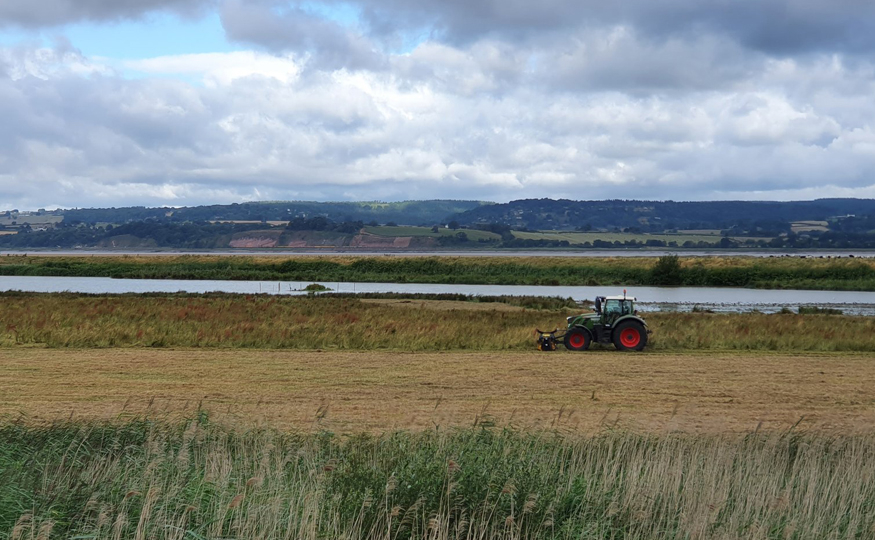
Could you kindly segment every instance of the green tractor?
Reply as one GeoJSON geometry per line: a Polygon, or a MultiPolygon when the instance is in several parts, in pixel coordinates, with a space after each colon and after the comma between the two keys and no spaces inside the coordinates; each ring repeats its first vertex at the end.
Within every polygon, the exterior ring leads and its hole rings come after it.
{"type": "Polygon", "coordinates": [[[645,322],[637,313],[634,306],[635,297],[627,297],[624,290],[624,296],[596,297],[594,313],[583,314],[567,318],[567,327],[563,335],[557,336],[555,332],[542,332],[538,329],[538,349],[543,350],[555,350],[557,341],[561,338],[566,349],[574,351],[586,351],[594,341],[601,344],[613,344],[620,351],[642,351],[646,345],[650,331],[645,322]]]}

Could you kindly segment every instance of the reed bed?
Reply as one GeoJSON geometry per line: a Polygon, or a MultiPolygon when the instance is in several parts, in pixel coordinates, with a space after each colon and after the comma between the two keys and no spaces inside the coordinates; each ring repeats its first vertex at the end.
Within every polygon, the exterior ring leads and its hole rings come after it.
{"type": "Polygon", "coordinates": [[[0,257],[0,275],[67,276],[87,276],[125,278],[259,280],[276,281],[381,282],[551,285],[669,285],[838,290],[875,290],[875,259],[845,258],[838,259],[783,257],[768,258],[720,257],[685,257],[680,262],[680,269],[670,282],[653,272],[658,258],[641,257],[586,258],[556,257],[494,257],[316,256],[300,257],[266,256],[150,256],[94,257],[18,256],[0,257]]]}
{"type": "Polygon", "coordinates": [[[522,433],[485,427],[338,437],[326,432],[306,435],[265,430],[239,432],[214,425],[203,415],[186,423],[161,424],[137,419],[121,424],[63,423],[40,427],[10,424],[0,427],[0,539],[42,538],[111,539],[129,538],[206,539],[441,539],[638,538],[670,539],[739,538],[871,538],[875,532],[875,436],[782,432],[724,435],[644,434],[610,431],[588,437],[543,433],[522,433]]]}
{"type": "MultiPolygon", "coordinates": [[[[94,295],[74,294],[2,293],[3,308],[0,312],[0,346],[40,345],[50,347],[198,347],[320,349],[437,351],[442,350],[524,350],[533,348],[535,328],[546,330],[564,326],[565,317],[583,309],[482,309],[467,309],[465,301],[450,303],[450,309],[435,309],[443,303],[429,300],[411,300],[406,303],[383,304],[353,297],[288,297],[264,295],[208,294],[94,295]]],[[[875,319],[842,315],[654,313],[645,315],[652,332],[650,350],[672,350],[875,351],[875,319]]]]}

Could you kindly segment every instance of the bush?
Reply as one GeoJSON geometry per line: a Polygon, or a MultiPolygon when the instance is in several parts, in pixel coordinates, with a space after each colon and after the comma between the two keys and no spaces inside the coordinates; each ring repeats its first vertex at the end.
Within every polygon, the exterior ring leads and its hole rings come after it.
{"type": "Polygon", "coordinates": [[[661,255],[651,270],[652,283],[655,285],[670,286],[678,286],[683,284],[683,274],[678,255],[674,254],[662,256],[661,255]]]}
{"type": "Polygon", "coordinates": [[[801,306],[798,308],[798,312],[800,315],[811,314],[842,315],[843,311],[838,309],[830,308],[823,308],[815,306],[801,306]]]}

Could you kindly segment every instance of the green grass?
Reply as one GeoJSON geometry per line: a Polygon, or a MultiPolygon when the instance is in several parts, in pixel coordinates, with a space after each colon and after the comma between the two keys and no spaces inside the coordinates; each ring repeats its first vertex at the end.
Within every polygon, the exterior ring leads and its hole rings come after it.
{"type": "Polygon", "coordinates": [[[492,429],[487,420],[473,429],[338,437],[326,432],[309,435],[260,430],[234,431],[214,425],[203,415],[186,423],[165,424],[135,419],[122,424],[64,423],[44,426],[0,425],[0,539],[46,538],[291,539],[353,538],[370,539],[526,539],[870,538],[875,524],[875,440],[872,434],[842,435],[780,433],[711,435],[606,433],[587,437],[492,429]]]}
{"type": "Polygon", "coordinates": [[[446,228],[439,228],[437,232],[433,232],[432,227],[400,226],[384,226],[370,227],[365,227],[366,232],[374,235],[391,237],[402,236],[420,236],[427,237],[454,236],[460,232],[464,232],[469,240],[476,242],[480,240],[491,241],[497,241],[501,239],[500,235],[491,232],[472,229],[460,229],[454,230],[446,228]]]}
{"type": "Polygon", "coordinates": [[[841,315],[843,314],[842,310],[831,308],[823,308],[815,306],[800,306],[797,311],[800,314],[811,315],[815,314],[826,315],[841,315]]]}
{"type": "Polygon", "coordinates": [[[15,218],[0,216],[0,225],[10,226],[14,220],[18,226],[27,223],[32,224],[49,224],[53,225],[59,223],[63,220],[63,216],[50,215],[46,214],[41,216],[33,215],[20,215],[15,218]]]}
{"type": "MultiPolygon", "coordinates": [[[[564,327],[566,317],[584,309],[466,309],[463,302],[444,309],[432,304],[433,300],[415,299],[405,304],[374,303],[353,297],[312,296],[290,297],[259,295],[206,294],[103,295],[8,293],[0,295],[4,306],[0,313],[0,346],[95,347],[201,347],[264,348],[434,351],[439,350],[530,350],[535,347],[534,330],[564,327]]],[[[758,314],[654,313],[644,315],[653,332],[648,350],[875,351],[875,318],[834,315],[758,314]]],[[[564,302],[555,300],[546,304],[522,303],[530,307],[558,308],[564,302]]]]}
{"type": "MultiPolygon", "coordinates": [[[[552,257],[373,257],[337,256],[307,257],[191,256],[53,257],[12,256],[0,258],[0,275],[65,276],[88,276],[126,278],[358,282],[502,284],[533,285],[643,286],[665,284],[653,271],[658,258],[642,257],[588,258],[552,257]]],[[[694,286],[875,291],[875,259],[726,258],[703,257],[681,259],[677,281],[669,284],[680,286],[694,286]]]]}
{"type": "MultiPolygon", "coordinates": [[[[695,234],[673,233],[653,234],[633,233],[597,232],[573,232],[551,231],[513,231],[514,237],[522,239],[567,241],[571,244],[582,244],[586,242],[592,243],[596,240],[612,242],[625,242],[633,240],[644,244],[647,240],[658,240],[666,242],[676,242],[679,246],[688,241],[716,244],[722,237],[709,234],[695,234]]],[[[729,237],[734,240],[744,241],[749,237],[729,237]]]]}

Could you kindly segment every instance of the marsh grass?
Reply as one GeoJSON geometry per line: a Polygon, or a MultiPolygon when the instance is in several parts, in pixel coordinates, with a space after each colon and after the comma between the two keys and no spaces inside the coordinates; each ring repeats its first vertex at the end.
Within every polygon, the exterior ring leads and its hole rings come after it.
{"type": "Polygon", "coordinates": [[[542,433],[522,433],[479,426],[462,430],[337,437],[327,432],[306,435],[265,430],[233,431],[211,424],[204,415],[184,423],[156,423],[138,420],[117,424],[61,423],[43,427],[8,424],[0,427],[0,539],[37,538],[308,539],[327,538],[402,539],[669,538],[872,538],[875,528],[875,438],[871,435],[798,434],[793,432],[714,435],[665,434],[651,435],[611,431],[589,437],[542,433]]]}
{"type": "MultiPolygon", "coordinates": [[[[126,278],[298,281],[555,285],[661,285],[666,276],[654,271],[659,259],[648,257],[581,258],[569,257],[434,257],[315,256],[303,257],[261,256],[187,256],[56,257],[10,256],[0,258],[0,275],[67,276],[84,276],[126,278]]],[[[743,287],[781,289],[875,290],[875,259],[844,258],[838,259],[802,258],[684,257],[671,284],[689,286],[743,287]]]]}
{"type": "MultiPolygon", "coordinates": [[[[457,350],[526,350],[534,348],[534,328],[564,327],[566,317],[583,309],[466,309],[466,302],[455,303],[451,309],[434,309],[440,302],[420,298],[403,305],[382,304],[347,296],[290,297],[263,295],[209,294],[90,295],[80,294],[2,293],[3,308],[0,312],[0,346],[40,345],[51,347],[216,347],[371,350],[388,349],[415,351],[457,350]]],[[[875,351],[875,318],[837,315],[755,314],[715,314],[697,312],[644,314],[653,332],[648,350],[672,350],[875,351]]],[[[566,305],[559,300],[543,307],[566,305]]]]}

